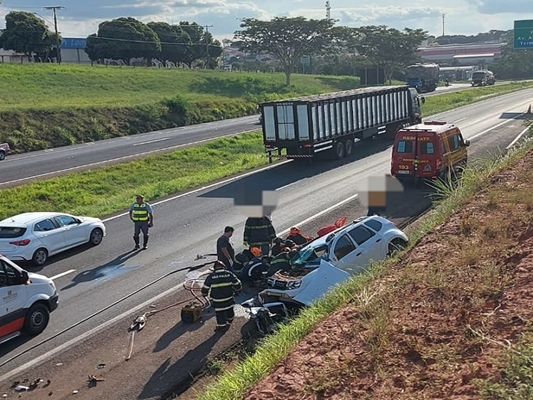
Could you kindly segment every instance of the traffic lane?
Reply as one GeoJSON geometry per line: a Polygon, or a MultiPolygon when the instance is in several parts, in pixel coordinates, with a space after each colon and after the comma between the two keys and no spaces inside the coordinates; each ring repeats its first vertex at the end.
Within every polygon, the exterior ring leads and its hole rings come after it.
{"type": "MultiPolygon", "coordinates": [[[[104,243],[110,242],[108,248],[103,244],[99,247],[100,251],[93,254],[86,264],[79,262],[80,270],[58,279],[58,287],[63,290],[61,294],[72,313],[64,311],[64,320],[56,320],[62,325],[51,332],[61,330],[93,314],[150,281],[150,277],[159,276],[176,266],[192,262],[196,253],[205,251],[207,241],[214,250],[214,243],[221,231],[222,223],[218,228],[206,230],[206,226],[211,228],[214,221],[221,220],[236,226],[241,235],[244,218],[232,206],[232,199],[207,198],[200,193],[183,195],[178,206],[172,200],[161,204],[162,215],[171,216],[176,209],[185,211],[178,222],[170,217],[162,218],[163,226],[159,225],[160,218],[156,217],[156,226],[161,227],[163,233],[153,246],[156,235],[152,233],[150,251],[137,254],[131,260],[117,268],[112,261],[117,259],[117,254],[124,254],[131,250],[132,241],[128,243],[131,232],[131,222],[126,218],[118,218],[116,223],[117,231],[109,230],[110,234],[104,243]],[[120,282],[112,285],[112,290],[103,291],[110,282],[120,282]],[[95,256],[101,259],[101,264],[94,264],[95,256]],[[82,265],[97,265],[96,269],[82,265]],[[179,253],[175,252],[176,247],[183,249],[179,253]],[[111,271],[107,274],[102,274],[106,269],[111,271]],[[117,281],[117,270],[121,273],[117,281]],[[165,206],[173,205],[165,211],[165,206]],[[197,240],[205,237],[209,240],[197,240]],[[150,264],[150,268],[141,268],[150,264]],[[153,258],[154,253],[160,255],[153,258]],[[135,269],[135,273],[127,273],[135,269]],[[70,289],[71,293],[63,293],[70,289]],[[233,212],[227,212],[233,208],[233,212]]],[[[383,151],[376,155],[335,168],[322,163],[326,171],[315,176],[316,170],[305,179],[293,179],[296,183],[283,187],[281,191],[286,195],[281,197],[280,208],[274,215],[275,224],[279,227],[285,221],[291,222],[306,219],[324,209],[328,205],[333,205],[343,200],[344,194],[352,195],[361,182],[351,181],[354,175],[363,178],[370,175],[383,175],[388,169],[390,152],[383,151]],[[302,210],[301,204],[307,204],[302,210]]],[[[159,293],[160,287],[155,286],[145,292],[149,297],[151,293],[159,293]]],[[[288,175],[277,173],[269,178],[274,179],[288,175]]],[[[250,182],[265,182],[269,179],[255,179],[250,182]]],[[[72,267],[69,261],[64,270],[72,267]]],[[[127,308],[129,303],[125,301],[123,305],[127,308]]],[[[280,167],[286,168],[290,163],[280,167]]]]}
{"type": "MultiPolygon", "coordinates": [[[[96,304],[100,301],[99,307],[105,307],[121,298],[110,295],[118,293],[129,293],[146,285],[146,279],[141,279],[142,275],[150,270],[152,278],[161,275],[162,271],[157,269],[157,262],[147,268],[143,265],[139,265],[135,273],[114,278],[90,280],[84,283],[88,285],[84,293],[79,293],[75,296],[62,294],[68,304],[71,315],[67,311],[63,314],[61,320],[57,319],[57,324],[62,325],[66,319],[72,319],[71,324],[77,322],[82,318],[92,314],[86,310],[89,305],[96,304]],[[135,275],[136,279],[132,279],[135,275]]],[[[131,309],[142,300],[149,300],[155,295],[175,286],[185,278],[177,274],[174,279],[163,281],[104,312],[96,316],[86,323],[51,341],[39,349],[39,354],[46,349],[50,350],[82,334],[90,328],[110,320],[116,315],[131,309]]],[[[392,207],[389,212],[394,219],[399,222],[409,214],[415,214],[422,210],[430,202],[426,192],[414,190],[413,188],[406,188],[405,197],[392,207]]],[[[290,207],[295,205],[292,199],[302,204],[300,196],[307,197],[308,204],[322,204],[332,197],[331,193],[340,193],[345,185],[341,185],[331,190],[318,190],[313,198],[309,198],[313,193],[301,193],[288,199],[290,204],[286,204],[284,208],[290,209],[289,214],[290,222],[294,223],[295,215],[301,211],[301,207],[290,207]]],[[[172,267],[189,263],[192,257],[187,257],[183,260],[170,256],[165,259],[158,260],[160,264],[172,267]]],[[[368,174],[380,174],[385,173],[382,160],[377,160],[374,166],[364,165],[368,174]]],[[[28,353],[5,365],[7,369],[12,368],[19,363],[31,360],[35,352],[28,353]]],[[[506,138],[501,135],[493,135],[493,144],[497,147],[510,142],[514,137],[506,138]]],[[[354,216],[363,215],[366,210],[354,199],[355,206],[357,211],[354,216]]],[[[45,334],[56,334],[61,328],[52,323],[49,330],[45,331],[45,334]]],[[[200,208],[205,210],[206,202],[213,199],[206,198],[201,202],[194,198],[193,205],[204,203],[200,208]]],[[[275,220],[281,223],[286,216],[281,212],[275,214],[275,220]]],[[[213,219],[210,214],[203,220],[195,220],[201,225],[213,219]]],[[[353,174],[349,164],[339,168],[350,169],[348,175],[353,174]]],[[[181,225],[193,227],[186,219],[181,225]]],[[[319,213],[323,207],[311,210],[312,213],[319,213]]],[[[213,244],[219,233],[210,236],[213,244]]],[[[293,190],[298,189],[293,186],[283,188],[286,192],[289,188],[293,190]]],[[[25,349],[23,345],[15,349],[19,352],[25,349]]],[[[58,287],[63,287],[64,292],[68,289],[58,282],[58,287]]],[[[242,217],[237,217],[242,226],[242,217]]],[[[181,199],[186,199],[194,196],[185,196],[181,199]]],[[[232,204],[226,204],[222,209],[226,208],[232,204]]],[[[344,181],[345,177],[341,175],[340,180],[344,181]]],[[[28,347],[31,343],[23,343],[28,347]]],[[[13,355],[8,353],[5,358],[13,355]]],[[[303,192],[299,188],[296,192],[303,192]]],[[[143,256],[149,252],[142,252],[143,256]]],[[[166,268],[167,272],[173,268],[166,268]]],[[[190,234],[196,236],[194,231],[190,234]]],[[[71,278],[71,282],[76,280],[71,278]]],[[[347,193],[352,194],[351,190],[347,193]]],[[[62,277],[60,281],[66,278],[62,277]]]]}
{"type": "Polygon", "coordinates": [[[21,184],[28,180],[58,175],[89,168],[112,162],[123,162],[138,157],[159,152],[173,151],[182,147],[199,144],[212,139],[242,132],[260,129],[256,122],[258,117],[252,116],[187,126],[152,132],[57,148],[7,157],[0,165],[0,186],[6,187],[17,184],[21,184]]]}

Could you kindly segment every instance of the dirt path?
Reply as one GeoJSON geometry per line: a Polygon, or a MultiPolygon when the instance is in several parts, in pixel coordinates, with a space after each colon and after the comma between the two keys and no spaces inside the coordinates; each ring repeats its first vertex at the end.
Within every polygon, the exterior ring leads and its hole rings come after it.
{"type": "Polygon", "coordinates": [[[516,386],[513,398],[519,398],[520,385],[501,371],[510,347],[517,357],[522,353],[516,348],[523,334],[530,332],[533,313],[533,182],[533,151],[492,180],[491,185],[479,193],[473,201],[428,235],[368,289],[369,296],[355,296],[353,302],[330,317],[312,333],[269,375],[243,397],[248,400],[301,399],[473,399],[482,398],[477,380],[490,379],[492,385],[516,386]]]}

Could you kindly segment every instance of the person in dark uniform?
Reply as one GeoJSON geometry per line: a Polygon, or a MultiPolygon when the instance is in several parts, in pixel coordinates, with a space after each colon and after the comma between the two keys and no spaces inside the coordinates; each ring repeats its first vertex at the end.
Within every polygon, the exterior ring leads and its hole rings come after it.
{"type": "Polygon", "coordinates": [[[290,227],[289,235],[286,239],[286,240],[290,240],[299,246],[309,242],[312,238],[302,235],[300,229],[297,227],[292,227],[291,229],[290,227]]]}
{"type": "Polygon", "coordinates": [[[226,269],[224,263],[217,260],[214,264],[214,271],[208,275],[201,290],[203,297],[209,296],[212,305],[215,311],[216,321],[215,332],[222,332],[228,329],[234,318],[234,307],[235,301],[234,296],[242,290],[242,285],[239,279],[230,271],[226,269]]]}
{"type": "Polygon", "coordinates": [[[270,247],[273,241],[276,237],[276,233],[271,221],[268,217],[264,216],[265,217],[250,217],[246,220],[243,238],[244,245],[246,245],[259,247],[263,256],[268,256],[270,252],[270,247]]]}
{"type": "Polygon", "coordinates": [[[224,263],[227,269],[232,270],[233,265],[234,261],[235,252],[231,244],[230,239],[234,232],[234,228],[230,226],[226,226],[223,235],[219,237],[216,244],[217,256],[218,261],[220,261],[224,263]]]}

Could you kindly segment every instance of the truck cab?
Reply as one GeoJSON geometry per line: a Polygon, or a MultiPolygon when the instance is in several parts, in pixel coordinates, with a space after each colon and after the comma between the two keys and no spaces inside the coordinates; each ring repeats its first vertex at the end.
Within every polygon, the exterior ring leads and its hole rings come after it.
{"type": "Polygon", "coordinates": [[[28,272],[0,254],[0,343],[3,343],[24,333],[35,336],[45,330],[50,318],[50,313],[58,307],[58,294],[53,280],[42,275],[28,272]]]}

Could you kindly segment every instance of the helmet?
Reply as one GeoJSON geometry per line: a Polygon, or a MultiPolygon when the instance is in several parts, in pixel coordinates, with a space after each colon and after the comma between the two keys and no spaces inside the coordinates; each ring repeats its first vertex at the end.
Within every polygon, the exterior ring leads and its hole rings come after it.
{"type": "Polygon", "coordinates": [[[296,235],[300,233],[300,232],[299,228],[295,227],[291,227],[290,230],[290,235],[296,235]]]}
{"type": "Polygon", "coordinates": [[[250,252],[255,256],[258,257],[261,255],[261,249],[258,247],[254,246],[250,248],[250,252]]]}
{"type": "Polygon", "coordinates": [[[296,245],[296,244],[294,241],[290,240],[286,240],[285,243],[285,247],[290,248],[288,249],[295,247],[296,245]]]}

